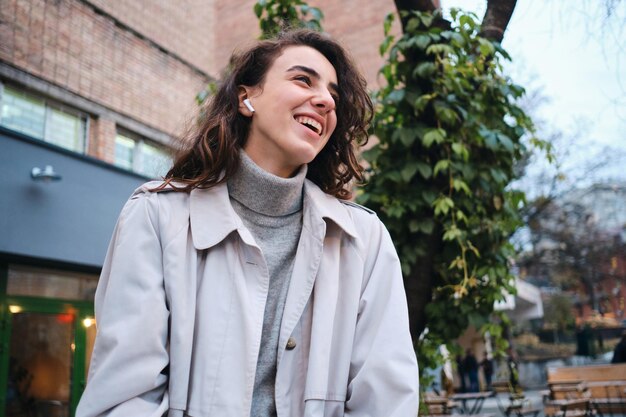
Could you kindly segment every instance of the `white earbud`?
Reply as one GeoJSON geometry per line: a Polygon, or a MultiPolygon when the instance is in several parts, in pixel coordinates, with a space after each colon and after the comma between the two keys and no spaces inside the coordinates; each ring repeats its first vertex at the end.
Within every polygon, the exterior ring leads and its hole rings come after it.
{"type": "Polygon", "coordinates": [[[255,110],[250,101],[247,98],[243,100],[243,104],[253,113],[255,112],[255,110]]]}

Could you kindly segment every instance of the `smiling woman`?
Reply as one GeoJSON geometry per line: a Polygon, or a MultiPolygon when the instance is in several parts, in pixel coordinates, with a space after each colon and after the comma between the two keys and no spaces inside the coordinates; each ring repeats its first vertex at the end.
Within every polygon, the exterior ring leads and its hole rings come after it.
{"type": "Polygon", "coordinates": [[[78,408],[76,416],[200,416],[265,417],[416,416],[418,401],[418,369],[408,328],[408,314],[399,261],[387,231],[372,211],[344,200],[350,196],[351,181],[360,180],[362,170],[355,157],[355,144],[366,141],[372,104],[365,89],[365,83],[342,47],[326,35],[304,30],[285,33],[277,39],[262,42],[231,59],[231,69],[207,108],[204,121],[175,161],[164,181],[148,183],[136,190],[121,213],[100,278],[95,304],[98,329],[87,386],[78,408]]]}

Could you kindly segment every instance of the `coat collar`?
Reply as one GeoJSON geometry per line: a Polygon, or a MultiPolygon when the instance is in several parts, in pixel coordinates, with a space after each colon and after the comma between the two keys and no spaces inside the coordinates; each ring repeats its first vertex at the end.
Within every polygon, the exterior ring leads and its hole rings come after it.
{"type": "MultiPolygon", "coordinates": [[[[199,250],[207,249],[218,244],[234,231],[238,231],[246,241],[245,236],[249,235],[242,221],[231,205],[226,184],[224,183],[207,189],[195,189],[190,192],[190,224],[193,243],[195,248],[199,250]]],[[[334,197],[323,192],[319,187],[309,180],[305,180],[304,189],[304,209],[306,214],[303,220],[305,224],[309,223],[313,225],[323,219],[329,219],[352,237],[356,237],[355,225],[347,207],[334,197]]]]}

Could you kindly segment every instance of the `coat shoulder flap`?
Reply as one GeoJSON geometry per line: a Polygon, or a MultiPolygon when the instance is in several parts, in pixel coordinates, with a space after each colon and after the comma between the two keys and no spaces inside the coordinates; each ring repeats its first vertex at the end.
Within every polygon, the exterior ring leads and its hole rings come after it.
{"type": "Polygon", "coordinates": [[[342,204],[343,204],[347,206],[356,208],[364,211],[370,214],[375,215],[376,215],[376,212],[366,207],[353,202],[352,201],[340,200],[342,204]]]}

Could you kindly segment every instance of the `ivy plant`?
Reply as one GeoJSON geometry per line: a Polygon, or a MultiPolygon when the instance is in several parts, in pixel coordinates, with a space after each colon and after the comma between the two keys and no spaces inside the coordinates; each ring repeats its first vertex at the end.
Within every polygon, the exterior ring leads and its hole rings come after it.
{"type": "Polygon", "coordinates": [[[318,8],[312,7],[302,0],[258,0],[254,6],[254,12],[259,20],[259,24],[262,32],[261,38],[266,39],[274,36],[279,32],[291,28],[308,28],[318,31],[322,30],[321,22],[323,18],[323,12],[318,8]]]}
{"type": "Polygon", "coordinates": [[[509,185],[517,178],[519,165],[529,151],[528,145],[545,148],[547,144],[535,138],[531,118],[517,105],[525,90],[503,74],[502,61],[511,58],[500,45],[479,36],[480,23],[474,14],[451,10],[452,24],[445,25],[439,11],[428,13],[413,11],[403,16],[407,21],[404,32],[397,40],[391,32],[394,14],[387,15],[384,25],[385,38],[379,49],[386,61],[380,72],[385,86],[375,93],[376,113],[372,131],[379,143],[363,154],[370,166],[367,184],[362,188],[359,201],[377,211],[391,234],[401,261],[409,305],[412,333],[421,367],[434,367],[442,362],[437,346],[453,343],[469,325],[490,333],[501,350],[506,344],[501,338],[502,328],[489,322],[496,301],[503,299],[503,291],[516,292],[509,264],[515,252],[508,238],[521,224],[520,209],[524,202],[524,194],[509,185]]]}

